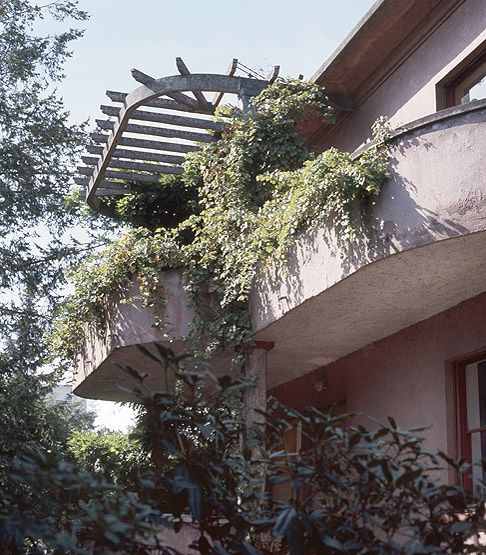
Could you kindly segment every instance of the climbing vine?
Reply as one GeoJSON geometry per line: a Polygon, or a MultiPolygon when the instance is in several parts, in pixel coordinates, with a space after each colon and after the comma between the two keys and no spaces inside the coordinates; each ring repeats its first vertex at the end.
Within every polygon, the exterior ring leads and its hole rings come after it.
{"type": "Polygon", "coordinates": [[[56,319],[54,342],[58,352],[65,357],[73,357],[82,345],[86,325],[94,325],[103,330],[107,310],[114,294],[128,287],[135,275],[139,279],[144,305],[153,306],[163,286],[161,271],[167,268],[183,267],[186,286],[196,310],[193,332],[207,346],[230,345],[239,346],[251,340],[248,300],[260,267],[271,261],[283,265],[290,246],[303,231],[331,224],[343,245],[349,245],[358,231],[360,206],[378,194],[387,173],[387,154],[382,126],[375,126],[375,143],[355,159],[349,154],[332,148],[320,154],[311,153],[298,131],[299,122],[311,111],[329,123],[333,123],[333,112],[325,92],[315,84],[294,80],[286,80],[271,85],[252,101],[250,112],[243,114],[235,109],[225,113],[226,125],[216,141],[202,146],[201,150],[186,157],[183,176],[161,183],[159,199],[153,190],[149,202],[139,195],[118,201],[117,210],[128,220],[130,215],[151,212],[145,227],[133,228],[71,275],[75,290],[65,301],[56,319]],[[180,186],[180,197],[173,192],[180,186]]]}

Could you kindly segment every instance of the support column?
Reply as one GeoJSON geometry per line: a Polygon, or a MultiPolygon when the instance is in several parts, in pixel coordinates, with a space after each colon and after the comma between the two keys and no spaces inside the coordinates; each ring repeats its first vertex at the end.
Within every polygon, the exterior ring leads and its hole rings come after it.
{"type": "Polygon", "coordinates": [[[245,428],[247,438],[250,438],[252,433],[264,432],[262,425],[264,424],[265,420],[264,416],[258,413],[257,410],[266,410],[267,398],[267,385],[266,381],[267,363],[268,352],[273,348],[274,343],[270,341],[255,341],[253,348],[246,366],[244,376],[246,380],[254,383],[254,387],[247,389],[244,395],[245,417],[245,428]]]}

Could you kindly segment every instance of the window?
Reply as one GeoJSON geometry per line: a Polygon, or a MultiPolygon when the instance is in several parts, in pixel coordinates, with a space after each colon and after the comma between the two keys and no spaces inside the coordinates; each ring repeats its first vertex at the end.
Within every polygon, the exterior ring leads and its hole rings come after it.
{"type": "MultiPolygon", "coordinates": [[[[308,438],[302,432],[302,426],[300,421],[296,419],[288,421],[290,425],[288,429],[284,430],[282,440],[282,449],[284,453],[283,458],[291,458],[305,452],[310,446],[308,438]]],[[[287,503],[291,495],[292,491],[291,485],[289,481],[271,485],[271,494],[274,501],[287,503]]],[[[327,405],[322,409],[322,412],[331,414],[333,416],[338,416],[346,413],[346,401],[344,400],[331,405],[327,405]]],[[[336,422],[335,425],[345,428],[348,425],[345,417],[336,422]]]]}
{"type": "Polygon", "coordinates": [[[300,452],[302,448],[302,429],[300,421],[294,421],[290,423],[292,427],[284,431],[283,444],[283,449],[287,455],[296,454],[300,452]]]}
{"type": "Polygon", "coordinates": [[[447,106],[449,107],[464,104],[472,101],[486,98],[486,53],[483,52],[481,56],[477,58],[471,63],[446,86],[447,106]]]}
{"type": "Polygon", "coordinates": [[[464,485],[471,491],[484,493],[482,484],[486,481],[486,470],[479,464],[486,459],[486,358],[483,359],[463,364],[458,367],[458,397],[460,429],[461,456],[474,465],[471,472],[466,476],[464,485]]]}

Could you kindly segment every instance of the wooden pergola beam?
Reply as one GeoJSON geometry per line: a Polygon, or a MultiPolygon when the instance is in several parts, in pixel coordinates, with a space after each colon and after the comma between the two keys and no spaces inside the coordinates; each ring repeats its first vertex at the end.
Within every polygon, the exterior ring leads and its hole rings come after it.
{"type": "MultiPolygon", "coordinates": [[[[140,134],[150,136],[158,136],[168,138],[177,138],[197,142],[212,142],[216,139],[211,135],[176,129],[170,129],[151,126],[132,124],[127,124],[124,130],[128,133],[140,134]]],[[[96,122],[101,129],[106,130],[114,130],[115,126],[115,122],[107,120],[96,120],[96,122]]]]}
{"type": "MultiPolygon", "coordinates": [[[[123,101],[115,121],[99,122],[101,127],[111,133],[95,133],[91,136],[101,150],[100,157],[87,186],[87,200],[90,205],[101,212],[107,213],[106,207],[99,204],[96,199],[96,192],[105,178],[124,179],[149,183],[157,182],[153,173],[149,174],[134,172],[118,172],[110,167],[112,159],[117,158],[116,151],[124,146],[145,151],[186,153],[199,150],[198,144],[189,144],[196,142],[211,142],[216,139],[209,134],[192,132],[181,129],[169,129],[157,127],[155,122],[151,125],[140,125],[129,123],[132,116],[142,105],[149,106],[157,101],[171,99],[177,104],[187,105],[186,112],[212,113],[212,105],[210,112],[205,112],[194,98],[187,96],[186,91],[201,91],[234,94],[245,100],[262,91],[268,84],[267,80],[231,75],[201,74],[177,75],[155,79],[135,69],[134,77],[143,85],[127,95],[112,95],[115,100],[123,101]],[[150,136],[181,139],[188,144],[150,140],[150,136]],[[149,136],[141,138],[125,135],[129,133],[149,136]]],[[[183,169],[179,166],[164,166],[164,172],[179,174],[183,169]]],[[[137,161],[136,155],[131,160],[137,161]]]]}
{"type": "Polygon", "coordinates": [[[118,159],[112,159],[109,168],[115,168],[135,170],[142,171],[150,172],[162,174],[175,173],[169,170],[178,168],[183,169],[179,167],[181,166],[153,164],[135,161],[122,160],[118,159]]]}
{"type": "MultiPolygon", "coordinates": [[[[185,127],[191,127],[201,129],[222,130],[223,126],[222,122],[216,122],[212,120],[174,115],[170,114],[164,114],[140,110],[135,110],[130,118],[133,120],[138,120],[171,125],[175,125],[185,127]]],[[[120,108],[103,105],[100,108],[103,113],[109,116],[118,116],[120,112],[120,108]]]]}
{"type": "MultiPolygon", "coordinates": [[[[211,106],[201,91],[195,89],[191,91],[194,95],[200,107],[206,110],[212,110],[211,106]]],[[[187,76],[191,74],[189,70],[184,62],[181,57],[176,57],[176,64],[177,68],[182,76],[187,76]]]]}
{"type": "MultiPolygon", "coordinates": [[[[158,172],[158,168],[166,166],[161,166],[157,164],[152,164],[145,162],[138,160],[140,159],[131,160],[127,160],[114,157],[111,162],[109,167],[128,169],[134,169],[143,171],[158,172]]],[[[82,162],[88,166],[96,166],[99,162],[100,159],[96,157],[92,157],[82,156],[82,162]]],[[[181,165],[180,164],[171,164],[174,165],[181,165]]],[[[164,173],[163,171],[158,173],[164,173]]]]}
{"type": "MultiPolygon", "coordinates": [[[[185,153],[198,151],[200,149],[196,145],[177,143],[173,143],[161,141],[154,141],[146,139],[142,139],[127,137],[121,137],[118,142],[119,145],[145,149],[174,152],[185,153]]],[[[92,133],[91,136],[97,143],[107,143],[109,135],[100,133],[92,133]]],[[[101,150],[103,155],[103,146],[101,150]]]]}
{"type": "MultiPolygon", "coordinates": [[[[159,162],[171,164],[181,164],[185,161],[185,156],[179,156],[167,154],[162,154],[150,152],[130,150],[131,149],[118,149],[113,153],[113,158],[122,158],[136,160],[159,162]]],[[[90,165],[97,165],[100,159],[99,157],[95,156],[90,157],[88,156],[83,156],[82,159],[85,164],[90,165]]],[[[89,153],[101,155],[103,150],[102,147],[96,147],[87,149],[89,153]]]]}
{"type": "Polygon", "coordinates": [[[158,174],[142,173],[127,171],[127,172],[108,169],[105,173],[106,178],[110,178],[121,179],[131,181],[151,183],[160,183],[160,174],[179,175],[183,173],[183,169],[178,166],[159,166],[158,174]]]}
{"type": "MultiPolygon", "coordinates": [[[[165,94],[170,97],[178,103],[182,104],[194,109],[200,109],[208,113],[212,113],[212,107],[206,103],[207,107],[203,104],[201,104],[196,100],[181,92],[172,91],[165,94]]],[[[135,80],[148,87],[148,88],[152,88],[153,86],[158,84],[156,79],[136,69],[132,69],[132,75],[135,80]]]]}
{"type": "Polygon", "coordinates": [[[280,67],[281,66],[278,65],[274,66],[272,71],[268,77],[268,80],[269,84],[272,84],[277,78],[279,74],[280,68],[280,67]]]}
{"type": "MultiPolygon", "coordinates": [[[[237,69],[238,65],[238,59],[233,57],[232,61],[229,66],[226,73],[229,76],[233,76],[235,73],[237,69]]],[[[223,92],[219,92],[217,93],[216,93],[213,99],[213,106],[215,110],[218,105],[219,105],[223,98],[225,93],[223,92]]]]}
{"type": "MultiPolygon", "coordinates": [[[[186,112],[195,113],[208,114],[207,110],[203,110],[198,106],[190,106],[179,103],[171,99],[157,98],[145,103],[144,106],[156,108],[167,109],[186,112]]],[[[129,94],[126,93],[108,90],[107,89],[106,94],[112,102],[124,104],[125,100],[129,94]]]]}

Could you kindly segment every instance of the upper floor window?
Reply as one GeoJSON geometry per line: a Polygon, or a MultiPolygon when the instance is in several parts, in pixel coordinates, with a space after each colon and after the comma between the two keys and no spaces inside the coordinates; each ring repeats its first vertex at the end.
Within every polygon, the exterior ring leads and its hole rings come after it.
{"type": "Polygon", "coordinates": [[[480,57],[470,64],[457,76],[447,85],[447,104],[449,107],[464,104],[472,101],[486,98],[486,53],[483,53],[480,57]]]}

